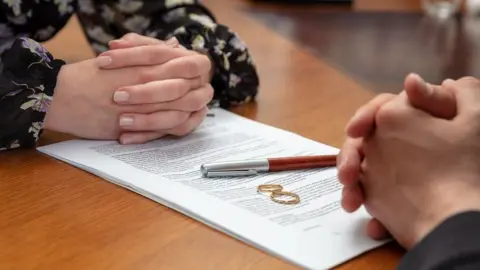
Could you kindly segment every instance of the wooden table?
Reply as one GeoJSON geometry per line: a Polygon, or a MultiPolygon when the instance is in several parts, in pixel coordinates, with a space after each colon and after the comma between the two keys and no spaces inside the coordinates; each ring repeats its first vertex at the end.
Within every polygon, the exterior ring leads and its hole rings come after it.
{"type": "MultiPolygon", "coordinates": [[[[32,150],[22,150],[0,154],[0,269],[90,269],[219,269],[223,270],[238,269],[298,269],[292,265],[225,235],[141,196],[116,186],[80,170],[32,150]]],[[[304,136],[328,144],[339,147],[344,139],[343,127],[357,108],[376,95],[335,67],[314,56],[286,37],[276,33],[261,23],[242,12],[242,8],[251,7],[242,1],[205,0],[221,21],[236,30],[248,43],[257,64],[261,79],[261,90],[257,103],[235,108],[236,113],[304,136]]],[[[84,59],[92,56],[84,39],[80,34],[77,23],[74,19],[61,34],[47,45],[56,56],[72,61],[84,59]]],[[[403,253],[396,245],[390,244],[359,257],[337,268],[340,269],[394,269],[403,253]]],[[[69,138],[58,134],[46,133],[40,143],[47,144],[69,138]]],[[[357,9],[368,8],[379,9],[379,1],[359,1],[355,3],[357,9]]],[[[395,1],[404,5],[405,1],[395,1]]]]}

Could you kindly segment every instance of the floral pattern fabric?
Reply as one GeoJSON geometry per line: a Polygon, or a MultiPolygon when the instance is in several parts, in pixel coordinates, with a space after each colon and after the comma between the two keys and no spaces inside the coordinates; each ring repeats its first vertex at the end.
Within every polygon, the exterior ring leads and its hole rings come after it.
{"type": "Polygon", "coordinates": [[[0,150],[34,146],[43,130],[43,120],[54,93],[57,75],[61,65],[66,64],[62,60],[56,59],[38,43],[53,38],[66,24],[73,14],[77,15],[92,49],[98,54],[108,49],[108,42],[131,32],[164,40],[175,36],[185,48],[208,54],[216,67],[211,83],[215,91],[214,102],[225,108],[251,101],[257,94],[259,83],[256,70],[249,51],[240,37],[226,26],[218,23],[209,10],[197,0],[158,0],[154,1],[138,0],[0,0],[0,50],[2,54],[0,66],[0,150]]]}
{"type": "Polygon", "coordinates": [[[17,39],[9,50],[1,56],[0,97],[0,150],[11,149],[22,147],[33,147],[37,141],[43,130],[43,121],[47,110],[52,99],[53,91],[56,85],[56,77],[61,67],[65,62],[55,59],[38,43],[26,37],[22,37],[17,39]]]}

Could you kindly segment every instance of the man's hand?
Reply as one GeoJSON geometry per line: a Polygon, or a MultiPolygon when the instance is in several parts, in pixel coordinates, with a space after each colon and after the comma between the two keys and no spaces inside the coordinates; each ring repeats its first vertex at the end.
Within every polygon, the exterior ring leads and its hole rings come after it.
{"type": "MultiPolygon", "coordinates": [[[[365,105],[361,107],[347,125],[347,138],[340,153],[338,162],[339,178],[344,187],[342,201],[343,208],[348,212],[355,212],[363,203],[363,199],[364,195],[358,181],[361,174],[361,170],[360,166],[363,159],[363,139],[367,137],[374,132],[375,126],[375,119],[378,111],[382,106],[396,97],[396,95],[390,94],[381,94],[365,105]]],[[[441,118],[449,119],[456,115],[456,105],[454,95],[447,89],[425,83],[422,78],[415,74],[410,74],[405,81],[405,92],[408,98],[409,103],[414,107],[441,118]]],[[[388,236],[388,232],[383,227],[377,220],[373,219],[367,226],[367,232],[373,239],[382,239],[388,236]]]]}
{"type": "Polygon", "coordinates": [[[361,185],[364,191],[364,204],[367,210],[384,225],[397,241],[405,247],[410,248],[444,220],[452,215],[469,210],[480,210],[480,168],[477,163],[480,158],[480,111],[478,107],[480,100],[480,82],[473,78],[463,78],[456,82],[448,81],[442,86],[450,92],[455,94],[457,114],[450,119],[439,118],[411,106],[406,93],[402,93],[379,108],[375,118],[376,127],[375,132],[364,140],[363,149],[365,156],[362,167],[361,185]]]}

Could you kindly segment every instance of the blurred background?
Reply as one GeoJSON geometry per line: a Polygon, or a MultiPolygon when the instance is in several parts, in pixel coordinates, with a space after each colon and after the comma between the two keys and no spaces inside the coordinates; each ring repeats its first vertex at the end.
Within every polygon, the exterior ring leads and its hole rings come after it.
{"type": "Polygon", "coordinates": [[[367,85],[369,89],[380,92],[396,92],[401,89],[406,73],[416,72],[432,83],[440,83],[446,78],[457,78],[468,75],[480,77],[480,21],[479,16],[480,0],[465,1],[457,0],[385,0],[381,1],[369,0],[336,1],[304,0],[299,1],[289,0],[280,1],[272,0],[252,0],[245,11],[277,32],[292,39],[315,55],[361,82],[367,85]]]}

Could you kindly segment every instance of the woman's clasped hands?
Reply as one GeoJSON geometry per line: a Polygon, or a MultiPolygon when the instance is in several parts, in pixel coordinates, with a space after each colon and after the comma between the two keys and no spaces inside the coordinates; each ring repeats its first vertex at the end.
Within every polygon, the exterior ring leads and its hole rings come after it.
{"type": "Polygon", "coordinates": [[[168,135],[182,136],[191,132],[200,125],[207,113],[207,106],[213,97],[213,89],[210,82],[213,67],[208,57],[194,51],[190,51],[179,45],[177,40],[173,38],[165,42],[156,39],[135,34],[128,34],[120,39],[110,42],[110,50],[101,54],[96,58],[63,66],[59,73],[54,95],[45,119],[45,128],[88,139],[117,140],[124,144],[142,143],[168,135]]]}

